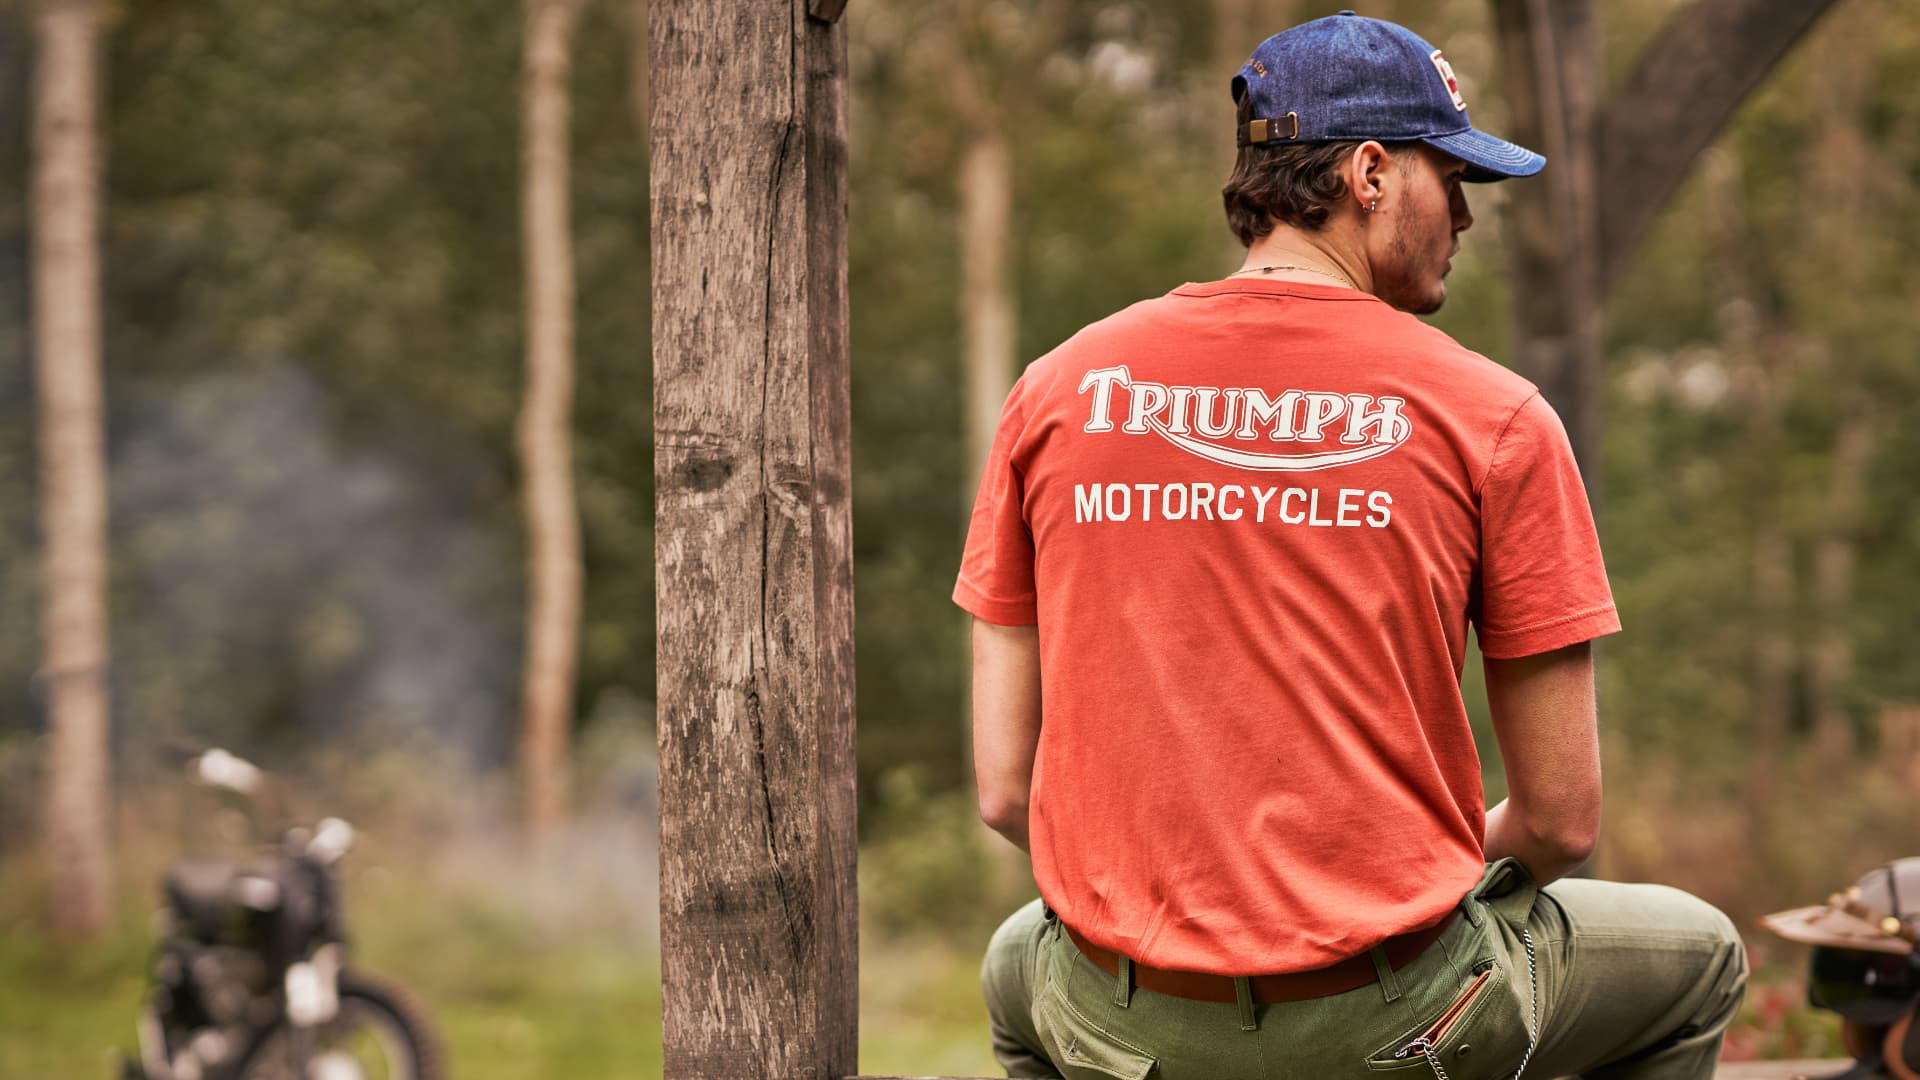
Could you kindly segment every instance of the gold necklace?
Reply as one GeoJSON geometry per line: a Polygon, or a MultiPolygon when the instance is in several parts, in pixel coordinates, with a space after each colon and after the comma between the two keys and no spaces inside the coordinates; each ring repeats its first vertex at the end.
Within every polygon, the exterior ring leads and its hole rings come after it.
{"type": "Polygon", "coordinates": [[[1314,273],[1340,281],[1345,285],[1358,291],[1359,287],[1350,278],[1340,273],[1300,264],[1280,264],[1245,268],[1232,272],[1229,276],[1258,272],[1263,274],[1281,271],[1300,271],[1314,273]]]}

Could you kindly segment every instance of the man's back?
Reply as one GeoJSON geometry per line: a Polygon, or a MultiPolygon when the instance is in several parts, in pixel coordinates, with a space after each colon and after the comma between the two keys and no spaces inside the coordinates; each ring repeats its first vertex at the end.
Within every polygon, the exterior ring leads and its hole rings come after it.
{"type": "Polygon", "coordinates": [[[1040,625],[1045,723],[1034,773],[1033,848],[1037,880],[1061,916],[1096,943],[1161,967],[1225,973],[1319,968],[1440,918],[1481,875],[1484,813],[1477,758],[1457,685],[1484,546],[1500,569],[1533,553],[1554,572],[1536,581],[1504,580],[1482,637],[1494,651],[1541,652],[1616,629],[1577,474],[1565,453],[1540,465],[1534,444],[1559,432],[1530,384],[1370,296],[1345,289],[1255,279],[1188,285],[1093,325],[1030,367],[1010,398],[1000,430],[1008,490],[983,494],[956,598],[979,614],[1040,625]],[[1482,504],[1523,506],[1526,517],[1483,536],[1482,504]]]}

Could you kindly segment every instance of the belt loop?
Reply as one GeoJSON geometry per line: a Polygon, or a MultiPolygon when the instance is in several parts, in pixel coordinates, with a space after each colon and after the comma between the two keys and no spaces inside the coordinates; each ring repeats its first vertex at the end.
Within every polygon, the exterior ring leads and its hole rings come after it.
{"type": "Polygon", "coordinates": [[[1241,976],[1234,978],[1235,991],[1241,1020],[1241,1030],[1250,1032],[1259,1030],[1255,1012],[1250,977],[1241,976]]]}
{"type": "Polygon", "coordinates": [[[1464,895],[1456,907],[1464,915],[1473,927],[1478,928],[1482,927],[1484,915],[1480,908],[1481,902],[1475,891],[1464,895]]]}
{"type": "Polygon", "coordinates": [[[1368,951],[1372,961],[1387,1003],[1391,1003],[1403,996],[1384,945],[1377,945],[1368,951]]]}
{"type": "Polygon", "coordinates": [[[1134,963],[1130,957],[1120,954],[1118,960],[1113,1000],[1113,1004],[1121,1008],[1128,1008],[1130,1004],[1130,995],[1133,983],[1134,963]]]}

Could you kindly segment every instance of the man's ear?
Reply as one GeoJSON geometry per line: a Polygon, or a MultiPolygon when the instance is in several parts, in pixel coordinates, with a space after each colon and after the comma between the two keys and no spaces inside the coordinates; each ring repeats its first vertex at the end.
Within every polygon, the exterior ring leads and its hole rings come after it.
{"type": "Polygon", "coordinates": [[[1392,156],[1379,141],[1368,140],[1357,146],[1349,160],[1348,187],[1360,209],[1365,210],[1384,196],[1392,156]]]}

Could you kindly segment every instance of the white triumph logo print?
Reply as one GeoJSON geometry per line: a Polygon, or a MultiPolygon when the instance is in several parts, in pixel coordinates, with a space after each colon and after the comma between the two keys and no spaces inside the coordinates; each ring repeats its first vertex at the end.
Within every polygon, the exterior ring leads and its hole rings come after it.
{"type": "Polygon", "coordinates": [[[1403,398],[1289,389],[1272,398],[1260,389],[1169,385],[1132,379],[1125,365],[1087,371],[1077,393],[1092,392],[1091,415],[1083,430],[1089,433],[1114,432],[1115,388],[1126,391],[1126,419],[1117,428],[1127,434],[1155,433],[1181,450],[1218,463],[1242,469],[1275,472],[1320,470],[1381,457],[1407,441],[1412,429],[1403,398]],[[1263,433],[1272,442],[1318,444],[1337,429],[1340,448],[1299,453],[1269,453],[1222,445],[1208,439],[1253,440],[1263,433]]]}

